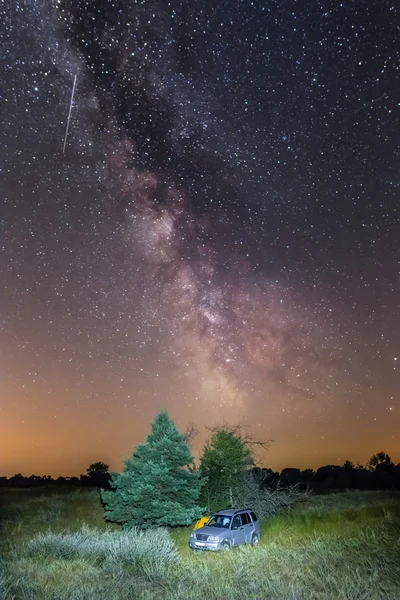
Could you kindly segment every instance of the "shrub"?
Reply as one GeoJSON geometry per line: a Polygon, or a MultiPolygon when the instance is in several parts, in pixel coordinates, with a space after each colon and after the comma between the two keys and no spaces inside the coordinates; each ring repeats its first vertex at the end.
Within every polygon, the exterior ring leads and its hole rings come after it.
{"type": "Polygon", "coordinates": [[[110,531],[102,531],[84,526],[79,532],[57,534],[50,532],[44,534],[40,533],[35,536],[27,543],[26,552],[30,555],[38,555],[44,557],[71,559],[80,558],[89,558],[101,561],[108,560],[129,564],[142,561],[159,561],[163,563],[173,563],[178,561],[178,552],[167,530],[163,529],[141,531],[134,529],[126,532],[110,531]]]}
{"type": "Polygon", "coordinates": [[[286,486],[282,487],[278,484],[273,488],[268,488],[268,479],[262,476],[257,476],[249,471],[237,484],[233,491],[234,506],[248,506],[252,508],[260,518],[265,517],[271,517],[276,515],[293,505],[307,500],[311,494],[307,491],[301,490],[298,485],[286,486]]]}

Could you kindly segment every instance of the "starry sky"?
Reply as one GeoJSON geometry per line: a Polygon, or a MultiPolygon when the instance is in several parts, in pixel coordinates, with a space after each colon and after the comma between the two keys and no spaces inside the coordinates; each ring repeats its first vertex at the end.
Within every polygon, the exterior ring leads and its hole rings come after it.
{"type": "Polygon", "coordinates": [[[254,438],[274,440],[263,464],[276,469],[341,464],[347,459],[363,463],[381,449],[400,462],[400,142],[400,9],[393,0],[323,0],[308,2],[297,0],[169,0],[40,0],[3,2],[0,9],[1,177],[1,365],[0,432],[1,474],[81,474],[91,462],[102,460],[118,471],[135,445],[146,437],[151,419],[164,407],[183,431],[192,422],[200,432],[192,448],[197,456],[211,425],[240,423],[254,438]],[[70,107],[71,112],[65,153],[63,147],[70,107]]]}

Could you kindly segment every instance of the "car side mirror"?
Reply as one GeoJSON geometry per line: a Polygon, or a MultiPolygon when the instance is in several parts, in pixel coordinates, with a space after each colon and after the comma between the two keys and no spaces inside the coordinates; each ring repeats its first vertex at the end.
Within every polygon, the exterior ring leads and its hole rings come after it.
{"type": "Polygon", "coordinates": [[[238,528],[238,526],[237,525],[233,525],[232,528],[232,530],[237,530],[238,528]]]}

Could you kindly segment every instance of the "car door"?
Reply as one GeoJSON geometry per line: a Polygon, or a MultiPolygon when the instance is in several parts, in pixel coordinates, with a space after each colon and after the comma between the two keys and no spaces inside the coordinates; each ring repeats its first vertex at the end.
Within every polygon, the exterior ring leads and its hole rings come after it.
{"type": "Polygon", "coordinates": [[[237,546],[245,543],[245,529],[241,519],[241,514],[233,516],[231,527],[231,532],[233,545],[237,546]]]}
{"type": "Polygon", "coordinates": [[[245,541],[246,543],[250,543],[252,538],[252,535],[255,530],[255,529],[249,514],[247,513],[242,513],[241,517],[242,519],[242,523],[244,527],[245,535],[245,541]]]}
{"type": "Polygon", "coordinates": [[[252,510],[250,513],[250,514],[252,521],[254,525],[254,531],[256,532],[259,537],[261,537],[261,534],[260,523],[256,515],[252,510]]]}

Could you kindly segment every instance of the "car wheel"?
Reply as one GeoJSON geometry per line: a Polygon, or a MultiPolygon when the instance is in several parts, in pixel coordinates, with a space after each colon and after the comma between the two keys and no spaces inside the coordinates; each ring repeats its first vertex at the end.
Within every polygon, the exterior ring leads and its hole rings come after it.
{"type": "Polygon", "coordinates": [[[221,543],[221,549],[225,551],[228,550],[230,550],[231,546],[228,540],[223,540],[221,543]]]}
{"type": "Polygon", "coordinates": [[[259,543],[260,539],[258,535],[259,534],[254,533],[251,540],[251,545],[253,546],[257,546],[259,543]]]}

